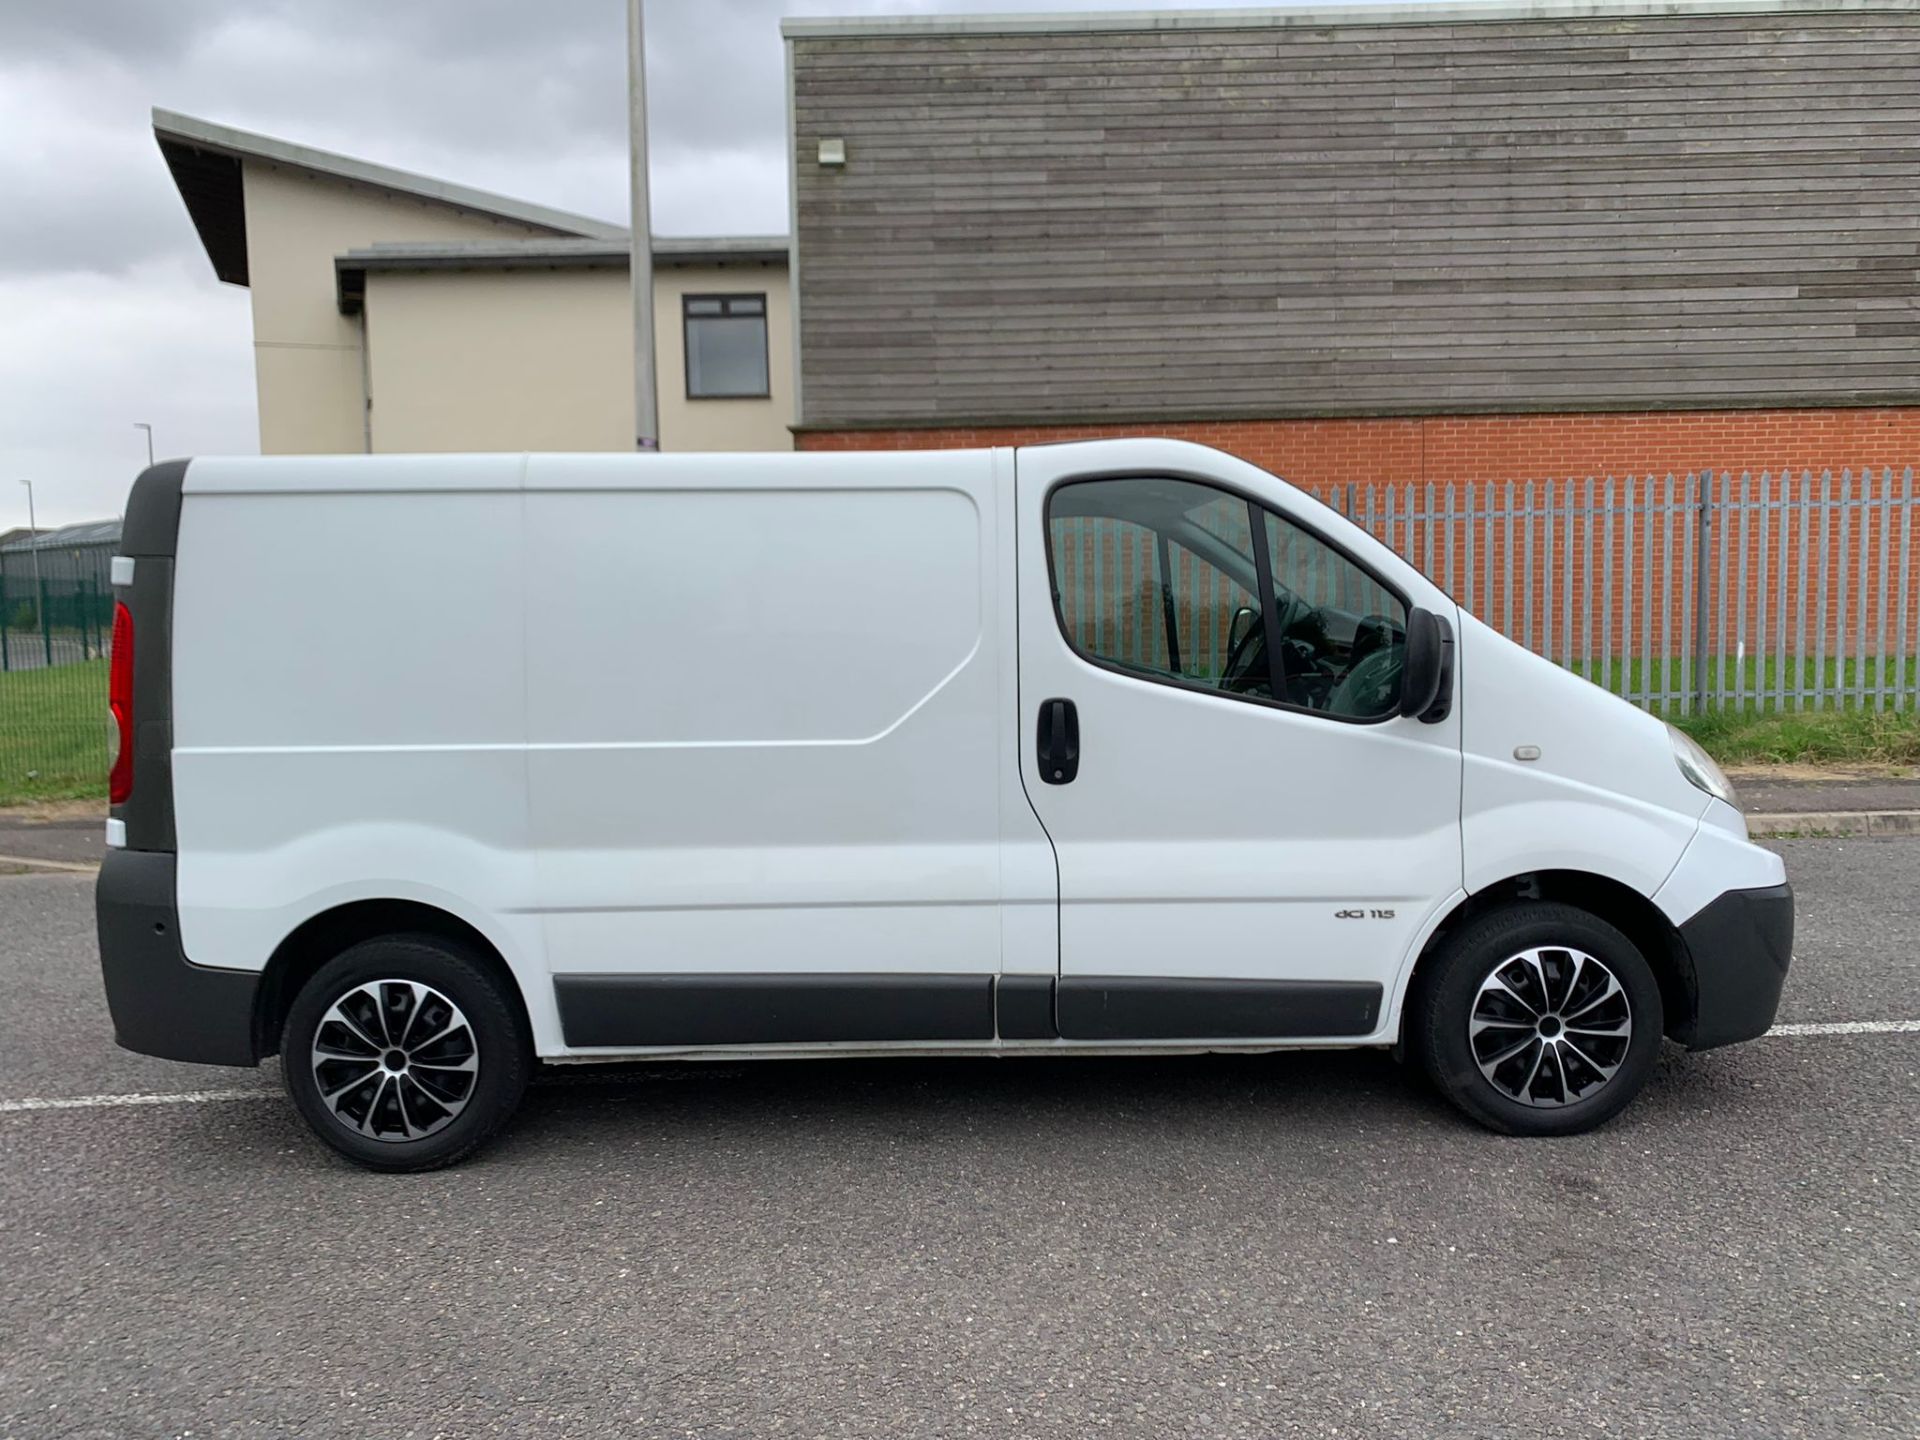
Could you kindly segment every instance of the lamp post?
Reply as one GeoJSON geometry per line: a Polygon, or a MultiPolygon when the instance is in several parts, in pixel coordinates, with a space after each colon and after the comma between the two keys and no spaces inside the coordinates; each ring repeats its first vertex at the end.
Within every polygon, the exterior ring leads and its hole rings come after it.
{"type": "Polygon", "coordinates": [[[650,213],[647,154],[643,0],[628,0],[628,52],[629,72],[631,281],[634,333],[635,432],[637,450],[643,453],[659,451],[655,370],[650,213]]]}
{"type": "Polygon", "coordinates": [[[154,463],[154,453],[153,426],[147,422],[134,422],[134,428],[144,430],[146,437],[148,464],[150,468],[154,463]]]}
{"type": "Polygon", "coordinates": [[[29,511],[29,539],[35,595],[36,612],[43,634],[43,648],[45,664],[51,669],[52,663],[50,630],[45,609],[45,591],[41,573],[39,541],[32,480],[23,478],[18,482],[27,488],[29,511]]]}

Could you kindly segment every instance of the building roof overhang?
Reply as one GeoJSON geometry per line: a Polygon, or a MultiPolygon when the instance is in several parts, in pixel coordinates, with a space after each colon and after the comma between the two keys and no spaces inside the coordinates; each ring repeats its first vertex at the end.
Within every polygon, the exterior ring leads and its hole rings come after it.
{"type": "Polygon", "coordinates": [[[242,167],[247,162],[259,163],[545,230],[555,237],[624,242],[629,232],[622,226],[247,131],[155,107],[151,118],[157,142],[219,279],[243,286],[249,283],[242,167]]]}
{"type": "MultiPolygon", "coordinates": [[[[631,249],[624,236],[618,243],[577,238],[571,239],[437,243],[387,243],[351,250],[335,258],[336,292],[340,313],[354,315],[364,308],[366,277],[370,272],[491,271],[526,269],[628,269],[631,249]]],[[[656,268],[726,265],[787,266],[789,253],[786,236],[712,237],[654,237],[651,245],[656,268]]]]}

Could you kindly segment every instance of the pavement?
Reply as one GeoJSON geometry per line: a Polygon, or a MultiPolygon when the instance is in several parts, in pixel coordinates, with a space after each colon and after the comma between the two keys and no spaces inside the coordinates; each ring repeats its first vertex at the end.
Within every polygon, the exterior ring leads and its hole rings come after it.
{"type": "Polygon", "coordinates": [[[1920,835],[1920,779],[1875,777],[1845,778],[1789,778],[1767,774],[1741,777],[1735,782],[1751,833],[1758,837],[1813,834],[1830,836],[1869,835],[1920,835]]]}
{"type": "Polygon", "coordinates": [[[1920,779],[1876,777],[1848,778],[1776,778],[1744,774],[1735,781],[1743,810],[1760,813],[1895,811],[1920,811],[1920,779]]]}
{"type": "Polygon", "coordinates": [[[1911,841],[1804,839],[1780,844],[1801,901],[1798,948],[1776,1036],[1697,1057],[1670,1050],[1639,1103],[1599,1133],[1557,1142],[1502,1139],[1470,1127],[1382,1053],[1108,1060],[775,1062],[548,1072],[502,1138],[461,1169],[413,1178],[367,1175],[320,1149],[279,1094],[275,1073],[177,1066],[115,1049],[100,994],[86,873],[45,871],[0,878],[0,1436],[1153,1436],[1901,1436],[1920,1430],[1920,851],[1911,841]]]}

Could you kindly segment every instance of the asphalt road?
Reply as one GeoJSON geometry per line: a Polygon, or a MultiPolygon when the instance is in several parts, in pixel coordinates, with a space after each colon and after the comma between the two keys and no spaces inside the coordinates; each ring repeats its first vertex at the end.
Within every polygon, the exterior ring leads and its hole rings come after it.
{"type": "MultiPolygon", "coordinates": [[[[0,1436],[1087,1436],[1915,1436],[1920,1422],[1920,1034],[1804,1034],[1666,1062],[1640,1104],[1602,1133],[1558,1143],[1501,1139],[1471,1129],[1381,1055],[1090,1061],[772,1063],[648,1069],[535,1089],[510,1132],[464,1169],[422,1177],[369,1176],[322,1153],[279,1098],[23,1111],[17,1101],[143,1092],[269,1091],[276,1075],[167,1065],[115,1050],[99,996],[84,875],[0,878],[0,1436]]],[[[1803,910],[1783,1022],[1920,1019],[1920,840],[1786,842],[1803,910]]]]}

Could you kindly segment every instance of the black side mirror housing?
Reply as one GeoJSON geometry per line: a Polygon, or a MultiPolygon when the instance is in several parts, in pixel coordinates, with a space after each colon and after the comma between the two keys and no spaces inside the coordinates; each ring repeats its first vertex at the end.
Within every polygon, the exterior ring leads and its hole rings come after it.
{"type": "Polygon", "coordinates": [[[1451,625],[1441,616],[1417,607],[1408,615],[1399,715],[1430,724],[1446,719],[1452,708],[1454,639],[1451,625]]]}

